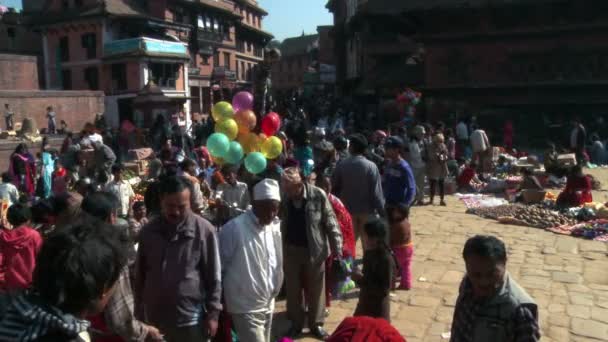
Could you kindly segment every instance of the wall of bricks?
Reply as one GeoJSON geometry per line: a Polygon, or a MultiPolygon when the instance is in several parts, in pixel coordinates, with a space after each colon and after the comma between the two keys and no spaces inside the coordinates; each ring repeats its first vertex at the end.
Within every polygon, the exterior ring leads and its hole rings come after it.
{"type": "MultiPolygon", "coordinates": [[[[68,129],[74,131],[80,131],[86,122],[91,122],[94,120],[96,113],[104,113],[104,94],[100,91],[26,91],[0,90],[0,104],[3,109],[5,102],[9,104],[15,113],[15,122],[21,122],[26,116],[34,119],[37,125],[40,130],[47,127],[46,110],[47,106],[53,106],[57,116],[57,123],[58,127],[61,120],[65,120],[68,125],[68,129]]],[[[4,124],[0,124],[3,128],[4,124]]]]}
{"type": "Polygon", "coordinates": [[[37,57],[33,56],[29,56],[8,54],[0,54],[0,89],[25,90],[39,90],[37,57]]]}

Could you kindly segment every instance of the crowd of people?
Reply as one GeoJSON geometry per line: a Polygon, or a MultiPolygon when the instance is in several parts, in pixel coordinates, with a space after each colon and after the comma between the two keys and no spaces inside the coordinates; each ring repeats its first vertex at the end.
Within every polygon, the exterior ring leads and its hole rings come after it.
{"type": "MultiPolygon", "coordinates": [[[[414,241],[409,216],[412,206],[438,203],[445,207],[446,179],[451,175],[461,179],[471,168],[473,175],[466,185],[472,187],[477,165],[488,164],[490,143],[484,131],[474,126],[464,136],[460,123],[454,131],[441,125],[413,125],[385,131],[352,131],[342,118],[321,117],[316,128],[310,127],[303,112],[301,117],[286,118],[282,133],[283,153],[260,174],[251,174],[241,165],[227,165],[213,159],[204,146],[207,123],[195,123],[193,136],[159,118],[148,139],[156,152],[149,162],[142,195],[135,193],[119,152],[115,153],[101,125],[88,123],[81,134],[69,134],[58,152],[44,140],[36,157],[21,143],[12,155],[10,169],[1,176],[0,199],[6,208],[0,233],[0,340],[13,341],[233,341],[233,331],[238,341],[271,341],[275,299],[284,294],[290,327],[278,335],[298,339],[307,327],[310,335],[321,340],[349,341],[358,333],[369,333],[372,325],[394,341],[404,340],[390,325],[390,291],[411,290],[414,241]],[[356,311],[331,335],[323,328],[332,301],[357,286],[360,290],[356,311]],[[470,145],[474,159],[459,171],[458,159],[470,145]],[[356,246],[360,240],[363,254],[358,254],[356,246]],[[428,202],[424,190],[429,185],[428,202]]],[[[536,304],[506,271],[506,247],[495,237],[477,236],[465,243],[463,254],[467,270],[455,309],[452,342],[487,341],[498,333],[505,341],[536,341],[540,340],[536,304]]]]}

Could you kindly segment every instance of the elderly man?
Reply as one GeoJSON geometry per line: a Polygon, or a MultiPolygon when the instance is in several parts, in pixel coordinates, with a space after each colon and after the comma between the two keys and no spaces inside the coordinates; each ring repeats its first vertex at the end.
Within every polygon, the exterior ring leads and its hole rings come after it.
{"type": "Polygon", "coordinates": [[[278,182],[271,179],[264,179],[255,186],[253,190],[254,201],[251,209],[228,222],[222,229],[219,235],[225,297],[227,310],[231,315],[233,324],[240,340],[251,342],[270,342],[272,315],[274,308],[274,299],[279,294],[283,280],[283,256],[280,225],[280,221],[277,217],[280,206],[280,191],[278,182]]]}
{"type": "Polygon", "coordinates": [[[110,147],[99,140],[94,140],[92,144],[94,151],[94,159],[97,176],[102,173],[109,175],[112,167],[116,161],[116,156],[113,151],[110,147]]]}
{"type": "Polygon", "coordinates": [[[461,284],[459,296],[456,303],[451,332],[451,342],[484,342],[488,341],[505,342],[535,342],[540,340],[540,335],[537,306],[523,288],[519,286],[506,270],[506,249],[503,242],[492,236],[475,236],[466,242],[463,253],[467,273],[461,284]]]}
{"type": "Polygon", "coordinates": [[[218,245],[214,228],[208,221],[193,213],[190,206],[191,194],[187,181],[179,177],[168,177],[161,182],[159,187],[161,215],[153,220],[141,230],[136,266],[135,299],[136,315],[159,328],[168,342],[199,342],[216,334],[219,314],[221,310],[221,270],[218,245]]]}
{"type": "Polygon", "coordinates": [[[284,171],[282,179],[282,187],[287,199],[282,202],[283,220],[281,224],[285,248],[285,271],[287,291],[287,314],[293,325],[288,335],[293,338],[301,334],[305,319],[305,308],[302,302],[302,293],[304,293],[308,309],[308,325],[313,335],[320,339],[325,339],[328,335],[322,327],[324,323],[325,285],[325,262],[330,254],[329,244],[334,255],[340,257],[342,253],[342,238],[340,228],[330,202],[322,189],[303,182],[299,168],[289,168],[284,171]]]}

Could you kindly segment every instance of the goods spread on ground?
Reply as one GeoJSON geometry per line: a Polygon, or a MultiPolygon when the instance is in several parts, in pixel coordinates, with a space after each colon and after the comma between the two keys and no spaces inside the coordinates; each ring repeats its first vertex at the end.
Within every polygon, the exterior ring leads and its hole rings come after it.
{"type": "Polygon", "coordinates": [[[562,214],[556,211],[550,210],[538,205],[509,204],[491,207],[471,208],[467,210],[467,213],[474,214],[486,218],[497,220],[502,223],[509,224],[527,226],[544,229],[559,226],[576,224],[577,220],[562,214]]]}

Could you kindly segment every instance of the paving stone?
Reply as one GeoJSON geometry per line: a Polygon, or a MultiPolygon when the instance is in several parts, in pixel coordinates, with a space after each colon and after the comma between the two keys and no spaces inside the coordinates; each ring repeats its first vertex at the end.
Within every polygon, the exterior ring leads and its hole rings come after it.
{"type": "Polygon", "coordinates": [[[588,287],[594,290],[607,291],[608,291],[608,285],[596,284],[589,284],[588,287]]]}
{"type": "Polygon", "coordinates": [[[605,253],[597,252],[585,252],[583,255],[584,258],[588,260],[601,260],[607,257],[605,253]]]}
{"type": "MultiPolygon", "coordinates": [[[[571,319],[568,315],[561,313],[556,313],[558,314],[553,314],[548,316],[548,320],[549,324],[561,327],[564,327],[569,328],[571,319]]],[[[542,325],[542,320],[541,323],[542,325]]]]}
{"type": "Polygon", "coordinates": [[[594,301],[592,295],[588,293],[580,293],[574,292],[569,296],[570,300],[570,303],[576,305],[593,306],[594,301]]]}
{"type": "Polygon", "coordinates": [[[607,249],[606,244],[605,242],[595,241],[591,241],[583,240],[579,246],[579,250],[582,252],[601,252],[606,253],[607,249]]]}
{"type": "Polygon", "coordinates": [[[608,309],[605,309],[596,307],[592,307],[591,312],[591,318],[594,320],[605,323],[608,323],[608,309]]]}
{"type": "Polygon", "coordinates": [[[451,323],[453,318],[453,308],[445,307],[441,307],[437,309],[436,314],[434,318],[435,321],[443,323],[451,323]]]}
{"type": "Polygon", "coordinates": [[[544,265],[543,268],[544,270],[549,271],[561,271],[563,270],[563,266],[553,265],[544,265]]]}
{"type": "Polygon", "coordinates": [[[606,341],[608,338],[608,326],[607,324],[591,320],[578,318],[573,318],[571,324],[571,332],[576,335],[594,338],[606,341]]]}
{"type": "Polygon", "coordinates": [[[575,239],[558,239],[555,245],[556,250],[559,252],[575,254],[579,253],[578,252],[578,241],[575,239]]]}
{"type": "Polygon", "coordinates": [[[569,342],[570,340],[570,334],[569,329],[562,327],[561,327],[554,326],[550,327],[546,335],[550,338],[557,342],[569,342]]]}
{"type": "Polygon", "coordinates": [[[409,304],[412,306],[424,307],[428,307],[433,308],[439,305],[440,301],[440,299],[438,298],[422,296],[412,296],[410,299],[409,304]]]}
{"type": "Polygon", "coordinates": [[[450,307],[455,307],[455,304],[458,297],[458,294],[449,294],[451,295],[444,296],[443,299],[443,305],[450,307]]]}
{"type": "Polygon", "coordinates": [[[434,311],[432,308],[422,307],[405,306],[401,308],[400,314],[401,318],[406,319],[414,323],[425,324],[429,324],[433,321],[434,311]]]}
{"type": "Polygon", "coordinates": [[[566,311],[569,316],[574,318],[574,317],[578,318],[587,319],[591,317],[591,311],[589,306],[577,305],[568,305],[566,311]]]}
{"type": "Polygon", "coordinates": [[[557,253],[557,249],[554,247],[548,247],[548,246],[543,249],[542,254],[550,255],[555,254],[557,253]]]}
{"type": "Polygon", "coordinates": [[[588,293],[590,290],[590,288],[584,285],[580,284],[567,284],[566,287],[569,292],[575,292],[588,293]]]}
{"type": "Polygon", "coordinates": [[[458,284],[462,281],[464,274],[464,272],[454,271],[447,271],[441,278],[438,283],[447,283],[458,284]]]}
{"type": "Polygon", "coordinates": [[[566,308],[565,309],[565,305],[552,303],[551,305],[550,303],[547,309],[549,313],[560,313],[565,312],[566,308]]]}
{"type": "Polygon", "coordinates": [[[552,276],[554,281],[560,282],[563,283],[575,283],[577,284],[582,282],[582,280],[581,275],[575,273],[561,272],[553,272],[552,276]]]}
{"type": "MultiPolygon", "coordinates": [[[[524,267],[526,268],[521,268],[519,273],[521,277],[526,276],[531,276],[546,277],[550,277],[551,273],[547,271],[540,269],[536,267],[524,267]]],[[[513,272],[511,267],[509,267],[509,273],[513,275],[513,272]]]]}

